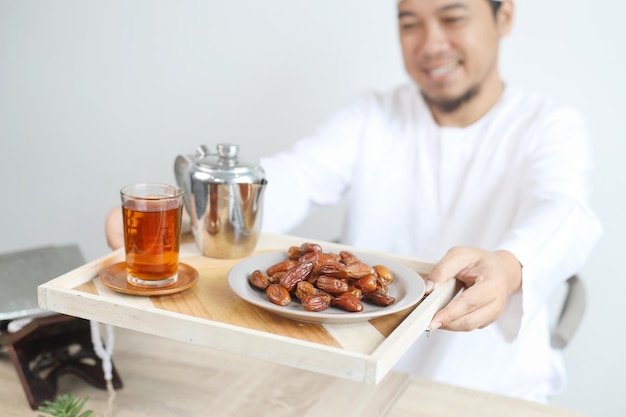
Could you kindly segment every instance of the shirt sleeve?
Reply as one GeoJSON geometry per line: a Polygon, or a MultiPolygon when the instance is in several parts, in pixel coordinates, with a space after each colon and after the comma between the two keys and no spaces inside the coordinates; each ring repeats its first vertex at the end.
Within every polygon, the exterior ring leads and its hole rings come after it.
{"type": "Polygon", "coordinates": [[[316,207],[338,203],[350,183],[360,135],[363,129],[372,95],[365,95],[350,105],[336,112],[311,135],[297,141],[290,149],[270,157],[261,159],[261,165],[265,171],[268,182],[266,190],[262,230],[275,233],[285,233],[295,227],[316,207]]]}
{"type": "Polygon", "coordinates": [[[601,225],[590,207],[591,179],[593,167],[592,151],[583,119],[579,113],[569,108],[559,108],[549,113],[533,126],[532,141],[524,158],[527,175],[521,182],[521,204],[516,214],[513,226],[499,248],[508,250],[516,256],[522,265],[522,290],[510,298],[498,323],[507,341],[513,341],[518,335],[548,302],[555,289],[582,268],[601,234],[601,225]]]}

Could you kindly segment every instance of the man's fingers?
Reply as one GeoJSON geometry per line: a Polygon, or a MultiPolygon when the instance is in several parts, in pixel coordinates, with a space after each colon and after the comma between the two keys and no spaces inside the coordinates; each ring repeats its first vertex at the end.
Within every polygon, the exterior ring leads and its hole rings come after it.
{"type": "Polygon", "coordinates": [[[426,287],[433,289],[451,279],[457,279],[465,285],[464,291],[434,316],[431,322],[431,329],[443,328],[449,330],[468,331],[484,327],[494,322],[503,310],[508,295],[519,288],[521,280],[521,266],[515,257],[507,252],[491,252],[475,248],[464,248],[460,247],[451,249],[430,272],[429,279],[433,284],[426,287]]]}
{"type": "Polygon", "coordinates": [[[105,222],[105,232],[107,243],[110,248],[114,250],[119,248],[123,246],[124,244],[123,219],[121,207],[116,207],[111,209],[107,215],[105,222]]]}
{"type": "Polygon", "coordinates": [[[433,317],[431,327],[457,331],[469,331],[484,327],[494,321],[497,317],[498,310],[496,297],[491,297],[485,300],[484,296],[480,297],[480,290],[476,291],[480,283],[478,283],[473,286],[463,291],[461,295],[453,300],[433,317]]]}
{"type": "Polygon", "coordinates": [[[472,248],[455,247],[449,250],[444,256],[432,269],[429,274],[428,279],[434,283],[433,287],[437,287],[448,280],[456,277],[472,267],[480,258],[483,251],[472,248]]]}
{"type": "Polygon", "coordinates": [[[468,314],[462,316],[445,324],[442,323],[439,328],[452,331],[472,331],[481,328],[483,328],[495,321],[497,317],[491,314],[492,310],[489,306],[484,306],[468,314]]]}

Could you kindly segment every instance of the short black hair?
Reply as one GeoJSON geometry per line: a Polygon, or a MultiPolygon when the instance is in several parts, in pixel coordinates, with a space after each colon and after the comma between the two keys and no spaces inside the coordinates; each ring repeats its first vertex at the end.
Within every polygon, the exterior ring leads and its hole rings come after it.
{"type": "Polygon", "coordinates": [[[501,5],[501,1],[491,0],[489,0],[490,5],[493,11],[494,15],[496,14],[498,10],[501,5]]]}

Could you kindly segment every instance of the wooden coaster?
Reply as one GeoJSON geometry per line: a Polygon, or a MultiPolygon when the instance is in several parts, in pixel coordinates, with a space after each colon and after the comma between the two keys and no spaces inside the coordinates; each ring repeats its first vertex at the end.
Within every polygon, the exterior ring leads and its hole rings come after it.
{"type": "Polygon", "coordinates": [[[132,295],[147,296],[153,296],[175,294],[186,290],[194,285],[199,278],[199,273],[195,268],[183,263],[179,263],[178,279],[174,284],[162,287],[152,288],[138,287],[127,282],[127,274],[125,261],[108,266],[100,272],[99,276],[102,283],[113,290],[118,292],[132,295]]]}

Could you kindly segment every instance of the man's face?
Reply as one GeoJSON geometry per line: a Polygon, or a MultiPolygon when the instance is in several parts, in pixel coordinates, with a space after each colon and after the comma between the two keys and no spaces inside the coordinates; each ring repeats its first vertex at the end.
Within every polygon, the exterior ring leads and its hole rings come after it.
{"type": "Polygon", "coordinates": [[[488,0],[403,0],[398,4],[399,34],[405,66],[408,73],[419,86],[424,96],[430,104],[442,112],[449,113],[453,112],[466,102],[492,89],[486,88],[500,82],[497,67],[497,61],[499,40],[509,29],[508,25],[497,24],[488,0]]]}

